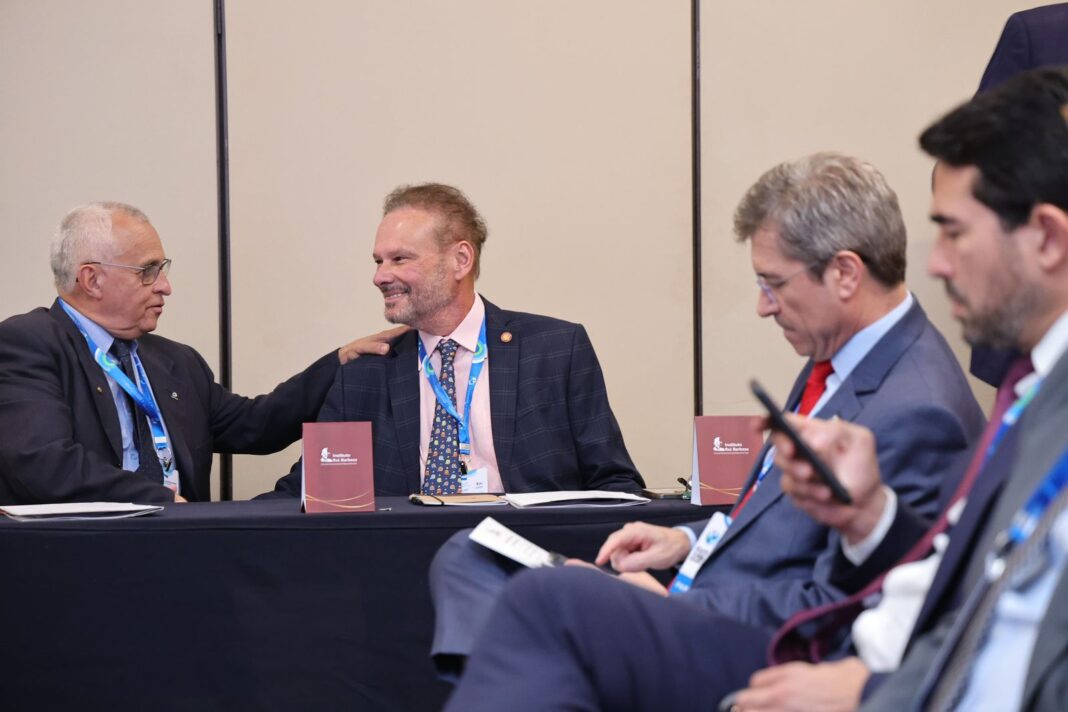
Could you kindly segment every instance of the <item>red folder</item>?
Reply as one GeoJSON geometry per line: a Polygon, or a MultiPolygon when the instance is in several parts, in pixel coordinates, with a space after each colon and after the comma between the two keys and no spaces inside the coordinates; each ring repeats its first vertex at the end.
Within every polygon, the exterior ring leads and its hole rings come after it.
{"type": "Polygon", "coordinates": [[[694,422],[694,456],[691,480],[692,493],[691,502],[698,505],[731,505],[737,500],[763,443],[761,433],[752,431],[753,416],[697,416],[694,422]]]}
{"type": "Polygon", "coordinates": [[[375,512],[373,466],[372,427],[370,422],[327,422],[323,423],[305,423],[303,427],[303,473],[302,504],[306,513],[338,512],[375,512]]]}

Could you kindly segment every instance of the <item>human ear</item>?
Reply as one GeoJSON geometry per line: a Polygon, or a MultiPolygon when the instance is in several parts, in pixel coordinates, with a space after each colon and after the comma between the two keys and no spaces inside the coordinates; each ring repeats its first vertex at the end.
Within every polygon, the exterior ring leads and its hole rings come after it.
{"type": "Polygon", "coordinates": [[[866,269],[863,261],[857,253],[849,250],[840,250],[832,259],[828,268],[834,270],[837,279],[835,288],[840,298],[847,299],[853,296],[859,287],[866,269]]]}

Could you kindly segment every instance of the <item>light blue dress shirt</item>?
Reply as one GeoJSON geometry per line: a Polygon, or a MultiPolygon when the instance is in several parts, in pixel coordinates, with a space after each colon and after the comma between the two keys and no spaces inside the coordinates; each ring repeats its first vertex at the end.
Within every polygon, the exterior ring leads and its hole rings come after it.
{"type": "MultiPolygon", "coordinates": [[[[105,373],[112,395],[118,415],[122,440],[123,458],[122,469],[133,472],[137,471],[139,464],[139,447],[131,411],[132,404],[117,382],[105,373]]],[[[90,336],[99,348],[109,353],[115,338],[104,329],[64,301],[78,323],[90,336]]],[[[131,356],[136,359],[138,346],[137,342],[133,341],[131,347],[131,356]]],[[[140,386],[139,377],[135,373],[135,383],[140,386]]],[[[149,381],[148,385],[151,390],[151,385],[149,381]]]]}

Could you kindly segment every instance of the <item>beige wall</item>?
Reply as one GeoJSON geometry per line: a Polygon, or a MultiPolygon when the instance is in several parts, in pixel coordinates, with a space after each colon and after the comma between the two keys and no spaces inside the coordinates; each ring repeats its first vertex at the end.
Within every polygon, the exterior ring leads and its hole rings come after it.
{"type": "MultiPolygon", "coordinates": [[[[259,393],[341,342],[384,326],[371,275],[370,247],[383,194],[402,181],[442,180],[463,187],[487,216],[491,231],[479,289],[501,306],[562,316],[586,324],[603,364],[611,398],[635,459],[652,484],[666,484],[689,470],[691,397],[689,102],[689,3],[605,0],[504,3],[498,1],[228,0],[236,390],[259,393]]],[[[922,274],[931,234],[925,223],[929,164],[914,146],[919,128],[973,91],[1006,16],[1030,3],[1002,0],[921,2],[734,0],[702,3],[705,412],[756,412],[742,384],[756,374],[781,397],[800,365],[774,325],[754,317],[756,291],[746,249],[732,242],[729,216],[745,188],[775,161],[832,148],[861,155],[880,167],[898,191],[911,233],[909,280],[935,322],[956,337],[938,288],[922,274]]],[[[217,362],[215,176],[211,1],[0,0],[0,215],[5,226],[0,288],[5,315],[51,301],[46,242],[65,209],[94,198],[122,199],[139,205],[151,214],[173,259],[175,291],[159,333],[195,345],[213,365],[217,362]]],[[[240,498],[265,490],[296,456],[292,451],[272,458],[236,458],[235,495],[240,498]]]]}
{"type": "MultiPolygon", "coordinates": [[[[850,0],[768,0],[702,3],[704,279],[705,411],[709,414],[758,412],[744,385],[753,374],[783,400],[802,363],[771,320],[760,322],[754,311],[758,294],[749,262],[748,247],[734,244],[731,229],[732,211],[748,186],[773,164],[817,151],[833,150],[860,156],[877,165],[897,192],[909,231],[908,282],[933,321],[947,336],[965,363],[968,356],[939,284],[925,276],[925,262],[934,238],[927,217],[931,163],[917,147],[916,136],[932,120],[973,94],[1007,16],[1034,3],[1004,0],[903,0],[899,2],[857,2],[850,0]]],[[[980,384],[975,389],[984,403],[992,400],[991,389],[980,384]]]]}
{"type": "MultiPolygon", "coordinates": [[[[246,392],[265,389],[334,343],[385,327],[370,254],[383,196],[399,183],[437,180],[461,186],[484,213],[490,228],[478,289],[501,307],[549,314],[585,323],[600,357],[613,404],[638,468],[661,480],[688,472],[692,408],[690,288],[688,7],[683,3],[608,0],[502,3],[497,0],[392,3],[228,1],[230,61],[235,301],[235,387],[246,392]],[[666,360],[684,365],[665,380],[657,377],[666,360]]],[[[235,497],[263,491],[296,458],[297,448],[281,457],[237,459],[235,497]]]]}
{"type": "Polygon", "coordinates": [[[218,361],[218,327],[214,101],[211,3],[114,0],[0,0],[0,222],[4,227],[0,265],[0,318],[51,303],[56,296],[48,263],[50,239],[60,219],[72,207],[96,200],[118,200],[140,206],[152,219],[174,264],[170,273],[174,292],[166,307],[159,334],[195,345],[214,368],[218,361]]]}

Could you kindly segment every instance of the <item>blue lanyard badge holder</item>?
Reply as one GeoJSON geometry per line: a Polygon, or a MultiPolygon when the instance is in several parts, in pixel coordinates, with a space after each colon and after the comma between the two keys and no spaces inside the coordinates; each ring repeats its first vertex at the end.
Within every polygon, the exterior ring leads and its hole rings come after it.
{"type": "MultiPolygon", "coordinates": [[[[117,383],[147,417],[150,427],[153,444],[163,472],[163,485],[175,493],[179,492],[179,474],[176,468],[168,435],[164,427],[158,405],[150,388],[143,389],[134,383],[109,354],[99,347],[72,312],[71,308],[61,300],[61,304],[85,339],[96,362],[106,374],[117,383]]],[[[139,358],[132,358],[139,381],[143,384],[148,384],[148,379],[139,358]]],[[[139,417],[135,411],[133,417],[139,417]]]]}
{"type": "Polygon", "coordinates": [[[421,368],[434,392],[438,402],[453,419],[457,420],[458,432],[458,448],[461,460],[461,470],[466,476],[471,457],[471,442],[470,429],[471,407],[475,388],[485,364],[487,356],[486,323],[483,319],[467,382],[464,413],[462,417],[457,410],[452,398],[445,391],[431,363],[430,358],[421,339],[417,338],[421,368]]]}

